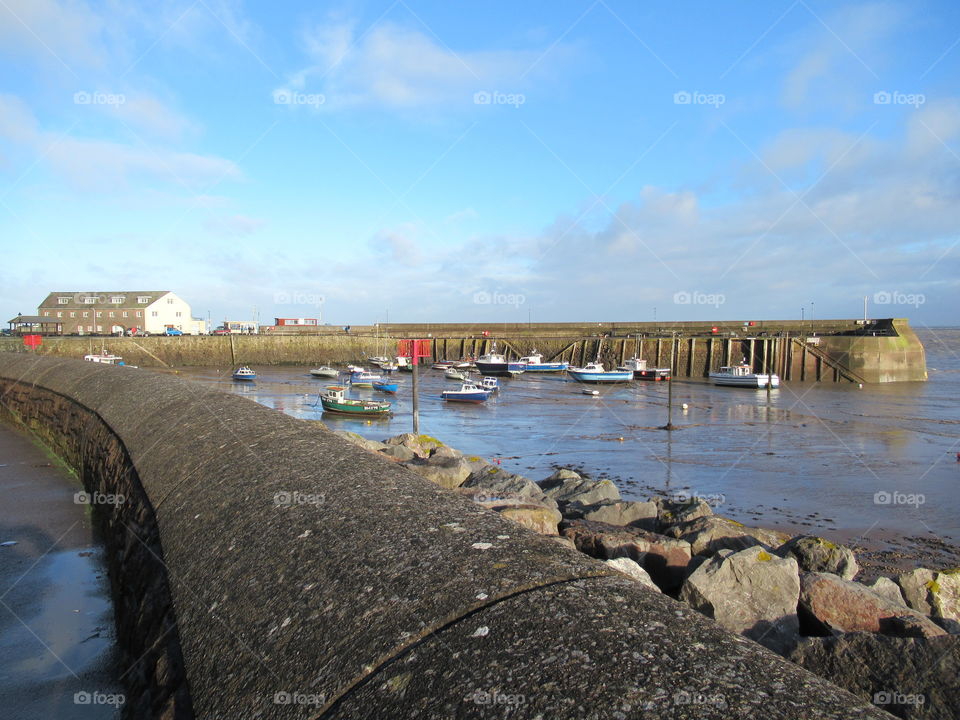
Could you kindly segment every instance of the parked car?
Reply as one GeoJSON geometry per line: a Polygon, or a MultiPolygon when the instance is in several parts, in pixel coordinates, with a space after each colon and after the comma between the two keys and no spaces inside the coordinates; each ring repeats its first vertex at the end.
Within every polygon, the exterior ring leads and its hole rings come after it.
{"type": "Polygon", "coordinates": [[[176,328],[168,327],[164,329],[164,334],[168,336],[179,336],[183,335],[182,331],[176,328]]]}
{"type": "Polygon", "coordinates": [[[232,333],[229,330],[221,328],[217,328],[219,329],[215,329],[212,333],[214,335],[228,335],[232,333]]]}
{"type": "Polygon", "coordinates": [[[131,327],[127,329],[126,334],[131,337],[144,337],[149,336],[149,333],[142,328],[135,327],[131,327]]]}

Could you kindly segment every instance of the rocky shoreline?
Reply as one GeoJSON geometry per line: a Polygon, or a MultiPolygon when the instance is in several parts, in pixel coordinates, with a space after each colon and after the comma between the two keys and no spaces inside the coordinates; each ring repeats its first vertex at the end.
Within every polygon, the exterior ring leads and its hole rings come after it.
{"type": "Polygon", "coordinates": [[[557,542],[602,561],[652,590],[665,594],[813,672],[903,718],[960,718],[960,569],[915,567],[889,576],[880,574],[884,569],[902,567],[904,557],[866,556],[871,572],[863,573],[856,550],[812,534],[792,536],[778,530],[750,527],[714,513],[708,499],[679,493],[626,502],[610,479],[592,479],[567,467],[536,483],[477,456],[468,456],[427,435],[403,434],[378,442],[344,430],[335,433],[540,534],[556,537],[557,542]]]}

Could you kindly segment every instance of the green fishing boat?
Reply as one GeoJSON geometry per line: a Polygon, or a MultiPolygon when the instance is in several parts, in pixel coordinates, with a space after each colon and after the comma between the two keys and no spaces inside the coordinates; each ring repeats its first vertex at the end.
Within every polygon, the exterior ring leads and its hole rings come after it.
{"type": "Polygon", "coordinates": [[[320,393],[320,399],[324,412],[361,416],[381,416],[389,414],[391,410],[391,403],[386,401],[364,400],[351,399],[346,397],[346,388],[342,386],[328,386],[325,390],[320,393]]]}

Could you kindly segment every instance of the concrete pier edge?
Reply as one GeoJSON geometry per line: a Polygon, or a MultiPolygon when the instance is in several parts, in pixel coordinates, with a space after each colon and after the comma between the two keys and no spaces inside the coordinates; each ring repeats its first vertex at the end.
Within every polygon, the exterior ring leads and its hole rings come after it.
{"type": "Polygon", "coordinates": [[[0,352],[0,405],[5,416],[31,428],[75,468],[89,491],[126,494],[128,503],[97,508],[106,518],[121,643],[139,643],[142,650],[132,682],[128,717],[275,718],[492,717],[510,709],[512,717],[643,718],[886,718],[891,716],[716,624],[672,599],[644,588],[573,550],[530,532],[322,429],[242,399],[150,371],[0,352]]]}

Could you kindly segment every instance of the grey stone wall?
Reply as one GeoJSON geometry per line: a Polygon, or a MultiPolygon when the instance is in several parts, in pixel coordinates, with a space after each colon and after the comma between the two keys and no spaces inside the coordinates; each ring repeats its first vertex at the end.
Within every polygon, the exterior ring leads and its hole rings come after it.
{"type": "Polygon", "coordinates": [[[239,398],[149,371],[22,355],[0,354],[0,392],[5,411],[35,428],[75,467],[89,489],[130,492],[131,502],[113,519],[108,539],[115,559],[118,622],[128,647],[152,648],[131,678],[138,717],[265,718],[685,718],[882,718],[890,716],[658,593],[651,592],[593,560],[516,525],[320,428],[239,398]]]}

